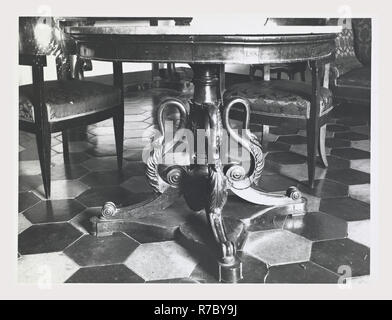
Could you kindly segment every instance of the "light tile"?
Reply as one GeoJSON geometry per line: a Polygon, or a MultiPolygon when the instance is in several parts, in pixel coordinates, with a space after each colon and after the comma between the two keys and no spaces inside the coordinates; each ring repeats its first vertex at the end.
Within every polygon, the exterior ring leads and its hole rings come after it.
{"type": "Polygon", "coordinates": [[[357,160],[351,160],[350,163],[350,168],[355,169],[360,171],[365,172],[370,174],[370,159],[359,159],[357,160]]]}
{"type": "Polygon", "coordinates": [[[300,262],[307,261],[309,260],[311,252],[312,242],[300,236],[285,230],[274,230],[270,231],[251,232],[243,248],[243,251],[261,260],[269,265],[277,265],[300,262]]]}
{"type": "Polygon", "coordinates": [[[137,274],[147,281],[189,277],[197,263],[196,259],[190,255],[188,251],[174,241],[166,241],[164,242],[142,244],[134,251],[126,261],[124,264],[137,274]]]}
{"type": "Polygon", "coordinates": [[[362,220],[360,221],[354,221],[348,222],[348,238],[356,242],[367,246],[370,247],[371,237],[371,233],[370,235],[371,230],[370,225],[370,220],[362,220]]]}
{"type": "Polygon", "coordinates": [[[33,224],[22,214],[18,214],[18,234],[19,234],[31,226],[33,224]]]}
{"type": "MultiPolygon", "coordinates": [[[[81,182],[77,180],[56,180],[51,182],[51,200],[64,199],[72,199],[76,197],[88,189],[89,187],[81,182]]],[[[44,195],[43,185],[40,185],[36,190],[37,193],[42,196],[44,195]]]]}
{"type": "Polygon", "coordinates": [[[19,175],[36,175],[41,174],[41,170],[39,161],[37,160],[31,160],[27,161],[19,161],[19,175]]]}
{"type": "Polygon", "coordinates": [[[351,141],[351,146],[354,148],[369,152],[370,152],[370,140],[361,140],[359,141],[351,141]]]}
{"type": "Polygon", "coordinates": [[[54,253],[49,253],[29,255],[25,255],[18,259],[18,283],[25,283],[36,284],[39,286],[46,287],[56,283],[62,283],[70,277],[75,272],[79,269],[77,264],[61,252],[52,252],[54,253]]]}
{"type": "Polygon", "coordinates": [[[349,196],[355,199],[365,202],[370,203],[370,184],[364,184],[360,185],[350,185],[349,188],[349,196]]]}

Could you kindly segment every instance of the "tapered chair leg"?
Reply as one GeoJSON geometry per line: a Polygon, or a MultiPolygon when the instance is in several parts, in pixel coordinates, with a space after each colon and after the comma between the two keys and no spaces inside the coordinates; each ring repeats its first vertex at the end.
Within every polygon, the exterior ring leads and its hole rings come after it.
{"type": "Polygon", "coordinates": [[[319,151],[320,157],[324,166],[324,167],[328,167],[328,163],[327,159],[325,146],[326,130],[326,124],[320,127],[319,142],[319,151]]]}
{"type": "Polygon", "coordinates": [[[123,150],[124,130],[124,111],[122,107],[121,110],[114,115],[113,120],[115,137],[116,147],[117,158],[118,168],[120,170],[122,169],[123,155],[123,150]]]}
{"type": "Polygon", "coordinates": [[[36,134],[36,138],[38,150],[40,164],[45,196],[48,200],[50,198],[51,188],[51,136],[50,132],[42,131],[36,134]]]}
{"type": "Polygon", "coordinates": [[[69,163],[69,147],[68,134],[66,130],[62,131],[62,137],[63,155],[64,163],[67,164],[69,163]]]}
{"type": "Polygon", "coordinates": [[[309,120],[307,122],[307,157],[308,175],[308,179],[309,187],[312,188],[314,187],[315,174],[316,162],[316,149],[319,143],[318,144],[319,136],[319,130],[315,128],[315,124],[313,121],[309,120]]]}

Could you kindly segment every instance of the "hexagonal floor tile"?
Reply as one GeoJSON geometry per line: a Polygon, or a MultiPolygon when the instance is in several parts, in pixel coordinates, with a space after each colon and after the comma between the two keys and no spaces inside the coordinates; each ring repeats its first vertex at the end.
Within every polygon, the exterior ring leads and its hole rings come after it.
{"type": "MultiPolygon", "coordinates": [[[[118,170],[117,160],[117,156],[106,156],[104,157],[95,157],[83,162],[82,165],[88,169],[92,171],[118,170]]],[[[123,162],[123,165],[127,165],[126,160],[124,164],[123,162]]]]}
{"type": "Polygon", "coordinates": [[[289,178],[283,177],[285,176],[274,174],[276,175],[270,175],[264,176],[259,180],[257,185],[263,190],[269,192],[286,191],[288,187],[293,186],[295,186],[298,182],[295,180],[289,178]]]}
{"type": "MultiPolygon", "coordinates": [[[[89,187],[77,180],[56,180],[51,182],[51,197],[49,197],[53,200],[62,199],[71,199],[75,198],[88,189],[89,187]]],[[[44,191],[43,184],[36,189],[36,192],[42,196],[44,196],[44,191]]]]}
{"type": "Polygon", "coordinates": [[[33,224],[28,220],[27,220],[25,216],[22,214],[18,214],[18,234],[19,234],[30,227],[33,224]]]}
{"type": "MultiPolygon", "coordinates": [[[[69,141],[68,146],[69,152],[74,153],[79,153],[87,150],[93,147],[92,144],[91,144],[86,141],[69,141]]],[[[63,152],[63,148],[62,144],[59,144],[51,148],[57,152],[61,153],[63,152]]]]}
{"type": "Polygon", "coordinates": [[[37,175],[41,174],[41,170],[39,161],[37,160],[30,160],[28,161],[19,161],[19,176],[26,175],[37,175]]]}
{"type": "MultiPolygon", "coordinates": [[[[84,152],[70,152],[69,154],[69,158],[68,163],[71,164],[79,164],[85,161],[91,157],[86,153],[84,152]]],[[[51,160],[52,163],[56,165],[60,164],[64,164],[64,161],[63,154],[57,154],[57,155],[52,157],[51,160]]]]}
{"type": "Polygon", "coordinates": [[[299,262],[308,261],[311,253],[311,241],[308,240],[291,232],[284,230],[273,230],[271,231],[262,231],[250,233],[242,250],[247,253],[259,259],[269,265],[276,265],[299,262]]]}
{"type": "Polygon", "coordinates": [[[308,239],[314,241],[333,239],[339,239],[347,237],[347,222],[330,215],[324,213],[318,212],[307,212],[301,222],[296,224],[292,219],[286,219],[284,229],[287,229],[308,239]]]}
{"type": "Polygon", "coordinates": [[[314,263],[310,262],[304,262],[302,263],[289,264],[278,266],[274,266],[270,268],[265,282],[268,283],[334,283],[338,283],[339,275],[328,270],[314,263]]]}
{"type": "Polygon", "coordinates": [[[280,136],[277,140],[277,142],[281,142],[293,145],[298,144],[306,144],[307,140],[307,138],[299,135],[286,135],[284,136],[280,136]]]}
{"type": "Polygon", "coordinates": [[[351,147],[361,150],[365,151],[370,152],[370,147],[371,145],[370,140],[361,140],[359,141],[351,141],[351,147]]]}
{"type": "Polygon", "coordinates": [[[88,170],[80,165],[74,164],[56,164],[51,170],[51,177],[52,181],[55,180],[72,180],[77,179],[83,176],[89,172],[88,170]]]}
{"type": "Polygon", "coordinates": [[[147,281],[180,278],[189,277],[189,276],[197,264],[197,260],[184,248],[175,242],[173,241],[167,241],[163,242],[142,244],[131,254],[125,263],[127,267],[128,267],[140,276],[147,281]]]}
{"type": "Polygon", "coordinates": [[[341,139],[333,138],[326,138],[325,142],[325,146],[331,148],[339,148],[350,147],[351,145],[350,140],[341,139]]]}
{"type": "Polygon", "coordinates": [[[18,183],[19,192],[21,192],[30,191],[35,189],[41,185],[43,183],[41,175],[19,175],[19,180],[18,178],[19,185],[18,183]]]}
{"type": "Polygon", "coordinates": [[[349,196],[355,199],[365,202],[370,203],[370,184],[363,184],[359,185],[350,185],[349,188],[349,196]]]}
{"type": "Polygon", "coordinates": [[[363,159],[369,159],[370,157],[370,152],[365,151],[353,148],[339,148],[337,149],[332,149],[331,151],[331,155],[334,155],[344,159],[350,160],[363,159]]]}
{"type": "Polygon", "coordinates": [[[65,283],[141,283],[145,281],[137,275],[124,265],[122,264],[115,264],[113,265],[100,266],[92,267],[87,267],[81,268],[68,279],[65,283]]]}
{"type": "Polygon", "coordinates": [[[268,153],[266,157],[266,161],[270,161],[275,162],[279,164],[299,164],[306,163],[306,157],[303,156],[292,152],[276,152],[272,153],[268,153]]]}
{"type": "Polygon", "coordinates": [[[320,211],[324,212],[337,217],[346,221],[352,221],[365,220],[370,218],[370,207],[367,203],[360,201],[347,197],[343,198],[333,198],[322,200],[320,204],[320,211]]]}
{"type": "Polygon", "coordinates": [[[23,255],[27,254],[46,253],[60,251],[64,249],[83,234],[68,223],[56,223],[54,224],[49,224],[33,225],[21,233],[18,238],[18,252],[23,255]]]}
{"type": "Polygon", "coordinates": [[[357,276],[368,275],[370,272],[370,249],[349,239],[340,239],[338,240],[330,240],[314,243],[312,248],[311,261],[312,261],[324,267],[333,272],[340,273],[342,269],[350,268],[351,272],[351,276],[357,276]]]}
{"type": "Polygon", "coordinates": [[[341,139],[345,139],[353,141],[364,140],[370,139],[368,135],[350,131],[352,132],[343,132],[335,133],[334,137],[341,139]]]}
{"type": "MultiPolygon", "coordinates": [[[[279,169],[279,173],[284,176],[291,178],[297,181],[305,181],[308,177],[308,172],[307,165],[305,162],[304,164],[282,165],[279,169]]],[[[318,179],[324,179],[327,171],[326,169],[318,167],[316,167],[315,174],[315,178],[318,179]]]]}
{"type": "Polygon", "coordinates": [[[79,239],[70,246],[64,250],[64,253],[76,262],[79,266],[98,266],[123,263],[134,250],[138,247],[139,243],[122,233],[117,233],[110,236],[102,237],[98,237],[90,235],[85,235],[79,239]]]}
{"type": "Polygon", "coordinates": [[[18,283],[25,283],[36,284],[39,286],[45,287],[55,283],[62,283],[71,276],[74,272],[78,270],[79,266],[64,254],[60,252],[56,252],[52,253],[48,253],[28,255],[22,256],[18,261],[18,283]]]}
{"type": "Polygon", "coordinates": [[[122,187],[132,192],[133,193],[153,193],[153,189],[152,188],[148,182],[147,178],[144,176],[135,176],[130,178],[121,184],[122,187]]]}
{"type": "Polygon", "coordinates": [[[18,211],[19,213],[22,212],[38,203],[41,200],[32,192],[28,191],[26,192],[22,192],[18,194],[18,211]]]}
{"type": "Polygon", "coordinates": [[[297,186],[299,190],[314,196],[321,198],[344,197],[348,195],[348,186],[328,179],[323,179],[319,180],[315,180],[314,187],[313,189],[310,188],[307,181],[303,181],[302,183],[297,186]]]}
{"type": "Polygon", "coordinates": [[[328,123],[327,128],[328,131],[337,132],[349,131],[349,127],[343,125],[337,124],[329,124],[328,123]]]}
{"type": "Polygon", "coordinates": [[[348,238],[356,242],[364,245],[368,247],[370,247],[371,241],[371,231],[370,220],[363,220],[361,221],[354,221],[348,222],[348,238]]]}
{"type": "Polygon", "coordinates": [[[64,200],[56,200],[42,201],[35,206],[27,210],[23,213],[28,220],[35,224],[53,222],[65,222],[70,220],[79,213],[85,209],[83,205],[76,201],[72,199],[68,199],[64,200]]]}
{"type": "Polygon", "coordinates": [[[125,189],[119,186],[106,186],[102,187],[95,187],[88,190],[83,193],[76,199],[83,204],[88,207],[101,207],[107,202],[112,202],[116,204],[116,206],[124,206],[138,203],[142,201],[147,199],[149,195],[142,193],[136,194],[132,193],[125,189]]]}
{"type": "Polygon", "coordinates": [[[353,169],[364,172],[370,174],[370,159],[361,159],[357,160],[351,160],[350,163],[350,167],[353,169]]]}
{"type": "Polygon", "coordinates": [[[327,175],[326,173],[326,178],[348,185],[354,185],[361,184],[370,183],[370,174],[360,171],[352,169],[343,169],[339,170],[328,170],[327,175]]]}
{"type": "Polygon", "coordinates": [[[125,170],[120,171],[116,170],[112,171],[107,171],[97,172],[95,171],[88,174],[79,180],[82,182],[87,185],[91,187],[107,186],[114,185],[119,185],[130,177],[131,177],[131,173],[129,171],[125,170]]]}

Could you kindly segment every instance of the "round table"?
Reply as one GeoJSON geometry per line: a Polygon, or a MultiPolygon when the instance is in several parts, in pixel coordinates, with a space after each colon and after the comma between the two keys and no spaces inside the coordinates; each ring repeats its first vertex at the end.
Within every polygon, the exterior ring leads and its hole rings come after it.
{"type": "Polygon", "coordinates": [[[264,164],[263,152],[259,141],[248,129],[250,113],[249,102],[239,97],[222,106],[223,76],[224,64],[263,64],[308,61],[312,71],[313,97],[311,103],[313,109],[319,105],[319,76],[322,64],[334,58],[335,38],[341,28],[330,26],[273,26],[248,29],[244,29],[234,24],[227,26],[181,26],[171,27],[99,26],[66,27],[65,31],[76,41],[78,54],[84,58],[113,61],[132,62],[165,62],[188,63],[193,70],[194,94],[188,105],[181,100],[172,98],[162,101],[157,111],[161,135],[154,142],[147,163],[147,177],[156,194],[153,198],[137,205],[119,208],[111,202],[104,204],[101,217],[92,219],[96,235],[102,235],[125,229],[130,216],[149,214],[154,211],[164,209],[182,194],[190,208],[197,212],[204,209],[216,243],[220,280],[226,282],[238,282],[242,277],[242,264],[236,254],[236,243],[229,240],[222,216],[222,211],[227,199],[228,190],[248,201],[265,206],[256,216],[250,217],[245,224],[250,224],[267,212],[281,211],[287,214],[298,212],[305,212],[306,201],[295,187],[290,187],[285,194],[273,194],[260,191],[254,187],[262,172],[264,164]],[[162,155],[168,151],[167,144],[171,143],[165,137],[165,109],[169,106],[175,106],[181,114],[180,130],[187,129],[196,137],[198,130],[204,130],[205,134],[202,147],[195,141],[186,163],[166,163],[162,170],[162,155]],[[223,161],[221,152],[223,137],[225,132],[250,153],[250,165],[247,169],[238,161],[223,161]],[[232,105],[241,105],[245,110],[244,132],[241,136],[230,126],[229,115],[232,105]]]}

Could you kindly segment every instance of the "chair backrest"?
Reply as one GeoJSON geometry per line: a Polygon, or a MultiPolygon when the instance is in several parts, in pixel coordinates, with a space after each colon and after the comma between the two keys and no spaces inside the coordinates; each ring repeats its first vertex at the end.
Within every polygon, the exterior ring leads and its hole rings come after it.
{"type": "Polygon", "coordinates": [[[372,39],[371,30],[371,18],[352,18],[352,24],[354,39],[354,47],[356,55],[358,59],[362,64],[367,66],[371,64],[371,37],[372,39]]]}

